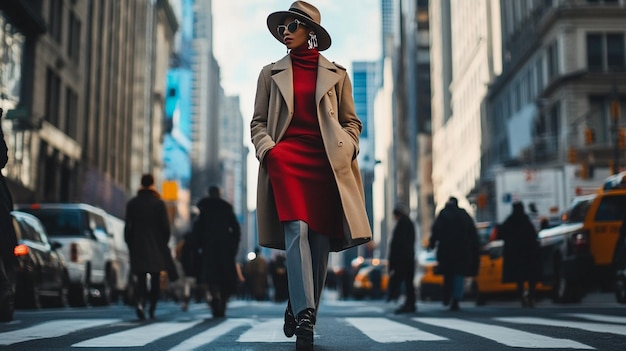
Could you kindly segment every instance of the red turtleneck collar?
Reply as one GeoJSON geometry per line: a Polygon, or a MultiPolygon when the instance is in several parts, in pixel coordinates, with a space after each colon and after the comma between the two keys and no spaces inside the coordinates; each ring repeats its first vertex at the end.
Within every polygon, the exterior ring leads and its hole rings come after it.
{"type": "Polygon", "coordinates": [[[308,49],[308,46],[306,44],[301,46],[290,51],[290,56],[293,62],[301,65],[306,68],[316,67],[318,62],[319,52],[317,49],[308,49]]]}

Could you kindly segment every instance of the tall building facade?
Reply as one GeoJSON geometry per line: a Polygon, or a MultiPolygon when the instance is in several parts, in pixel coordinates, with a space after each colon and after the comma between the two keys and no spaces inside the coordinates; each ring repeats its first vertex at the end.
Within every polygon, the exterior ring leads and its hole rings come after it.
{"type": "MultiPolygon", "coordinates": [[[[177,36],[176,49],[168,76],[167,131],[164,146],[165,178],[178,184],[178,234],[190,229],[192,208],[200,198],[206,196],[209,186],[216,185],[221,188],[223,198],[232,204],[244,232],[247,233],[247,165],[244,161],[248,155],[243,140],[243,120],[238,96],[226,96],[220,84],[218,64],[214,57],[212,40],[213,32],[211,1],[203,0],[177,0],[175,8],[181,19],[181,30],[177,36]]],[[[240,253],[249,251],[247,246],[240,253]]]]}
{"type": "MultiPolygon", "coordinates": [[[[240,108],[240,101],[239,96],[224,96],[222,92],[220,100],[220,126],[219,157],[221,168],[221,179],[222,197],[227,201],[233,205],[234,211],[241,226],[242,233],[248,233],[247,222],[248,222],[247,197],[247,161],[248,151],[243,142],[244,129],[243,118],[240,108]]],[[[245,259],[246,253],[254,250],[254,246],[248,246],[248,241],[243,238],[239,252],[241,260],[245,259]]]]}
{"type": "MultiPolygon", "coordinates": [[[[353,86],[353,93],[356,113],[362,122],[363,126],[359,141],[360,151],[358,158],[363,183],[366,205],[366,209],[370,223],[370,227],[374,226],[373,217],[374,212],[373,205],[373,192],[374,170],[377,163],[375,155],[375,136],[374,113],[374,100],[377,92],[380,86],[380,73],[379,62],[373,61],[369,62],[363,61],[352,62],[353,86]]],[[[375,238],[378,242],[381,238],[375,238]]]]}
{"type": "Polygon", "coordinates": [[[429,3],[430,16],[432,100],[433,168],[432,175],[436,208],[442,208],[449,196],[457,196],[463,206],[473,213],[473,208],[466,200],[480,181],[482,145],[484,100],[487,95],[488,84],[501,72],[500,54],[500,1],[490,0],[434,0],[429,3]]]}
{"type": "Polygon", "coordinates": [[[400,57],[397,64],[402,66],[402,75],[407,79],[399,79],[397,84],[402,84],[402,88],[398,88],[399,98],[403,112],[398,114],[398,118],[405,120],[398,124],[398,128],[406,127],[403,136],[398,139],[405,139],[404,153],[408,156],[403,159],[403,165],[405,176],[403,187],[398,187],[400,196],[398,200],[409,208],[411,217],[415,219],[419,236],[424,240],[429,236],[431,226],[434,215],[434,206],[432,176],[432,141],[430,47],[429,0],[406,0],[401,3],[402,31],[400,57]]]}
{"type": "Polygon", "coordinates": [[[181,235],[190,229],[191,212],[190,207],[190,192],[192,173],[191,161],[192,141],[192,91],[193,77],[192,64],[193,56],[194,0],[177,0],[172,2],[173,8],[180,22],[180,29],[176,34],[175,46],[167,77],[167,91],[165,112],[166,116],[165,131],[163,142],[163,160],[164,166],[163,179],[175,185],[175,193],[170,201],[174,202],[176,206],[176,216],[174,222],[176,235],[181,235]]]}
{"type": "Polygon", "coordinates": [[[152,172],[160,179],[161,167],[161,139],[165,93],[165,76],[174,34],[179,26],[168,0],[140,0],[122,4],[103,0],[84,2],[64,0],[45,1],[6,1],[0,4],[6,23],[17,23],[6,27],[16,39],[10,52],[22,62],[20,75],[19,102],[12,94],[8,102],[2,101],[7,117],[5,128],[10,125],[7,141],[10,148],[10,160],[6,172],[16,202],[84,202],[99,206],[122,218],[127,198],[137,189],[141,173],[152,172]],[[23,44],[18,43],[23,34],[23,44]]]}
{"type": "Polygon", "coordinates": [[[212,184],[221,184],[221,169],[219,157],[219,134],[220,114],[219,110],[220,98],[220,71],[218,63],[213,54],[213,33],[212,0],[195,0],[193,6],[193,31],[191,68],[192,72],[191,103],[191,124],[192,142],[191,161],[192,171],[190,189],[190,195],[191,203],[195,204],[199,199],[207,194],[208,187],[212,184]]]}
{"type": "MultiPolygon", "coordinates": [[[[592,176],[581,172],[594,167],[612,167],[617,164],[614,170],[624,169],[624,148],[619,146],[619,133],[626,125],[617,112],[626,110],[626,5],[625,1],[555,0],[518,2],[501,1],[502,45],[503,73],[489,88],[487,103],[488,138],[483,155],[485,188],[491,205],[500,200],[494,196],[492,169],[505,165],[521,165],[526,167],[559,166],[572,163],[580,167],[579,176],[592,176]],[[620,107],[612,110],[611,105],[620,107]]],[[[490,211],[490,206],[484,209],[490,211]]]]}

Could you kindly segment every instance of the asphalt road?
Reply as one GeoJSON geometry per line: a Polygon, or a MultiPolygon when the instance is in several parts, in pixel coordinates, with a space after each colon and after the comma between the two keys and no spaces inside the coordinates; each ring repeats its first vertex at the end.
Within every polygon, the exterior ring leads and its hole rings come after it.
{"type": "MultiPolygon", "coordinates": [[[[320,309],[315,332],[315,350],[526,350],[571,349],[626,350],[626,305],[617,304],[611,293],[596,293],[588,295],[579,305],[557,305],[548,300],[541,300],[534,309],[523,308],[515,301],[490,301],[488,305],[478,307],[471,301],[462,302],[459,312],[449,311],[438,302],[419,302],[417,314],[392,314],[398,304],[381,301],[338,301],[329,292],[320,309]]],[[[160,302],[155,320],[139,321],[130,306],[116,305],[104,307],[49,309],[33,311],[16,311],[15,320],[9,323],[0,323],[0,350],[235,350],[295,350],[295,338],[286,338],[282,332],[283,303],[234,300],[230,302],[226,318],[214,319],[205,303],[192,304],[188,312],[183,312],[175,302],[160,302]]]]}

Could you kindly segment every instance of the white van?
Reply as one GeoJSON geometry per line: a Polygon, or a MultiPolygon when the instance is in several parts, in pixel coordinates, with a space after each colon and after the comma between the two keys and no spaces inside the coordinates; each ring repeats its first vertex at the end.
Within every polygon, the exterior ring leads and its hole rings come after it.
{"type": "Polygon", "coordinates": [[[115,238],[107,222],[108,215],[104,210],[87,204],[71,203],[43,203],[41,204],[15,205],[16,209],[30,213],[40,219],[46,229],[51,240],[57,241],[62,244],[62,252],[65,257],[70,278],[70,287],[68,298],[70,306],[84,306],[90,303],[97,305],[108,305],[111,299],[112,289],[117,286],[117,276],[116,265],[113,261],[114,255],[111,244],[115,238]]]}
{"type": "Polygon", "coordinates": [[[111,272],[111,301],[116,302],[121,298],[126,305],[132,300],[131,291],[128,284],[131,280],[130,259],[128,248],[124,236],[125,221],[108,214],[106,218],[108,232],[111,234],[110,241],[110,247],[109,254],[111,265],[110,274],[111,272]]]}

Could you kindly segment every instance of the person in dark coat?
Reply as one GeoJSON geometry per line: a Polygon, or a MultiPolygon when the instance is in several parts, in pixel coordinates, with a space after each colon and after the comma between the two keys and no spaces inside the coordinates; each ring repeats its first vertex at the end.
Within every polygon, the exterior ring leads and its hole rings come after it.
{"type": "Polygon", "coordinates": [[[198,284],[205,285],[210,296],[209,301],[214,317],[224,317],[228,298],[236,292],[238,279],[236,263],[236,256],[241,236],[240,226],[231,204],[221,198],[220,189],[216,186],[210,186],[209,191],[209,196],[200,200],[197,204],[200,213],[193,226],[193,234],[202,251],[200,261],[198,284]]]}
{"type": "MultiPolygon", "coordinates": [[[[18,262],[14,254],[14,249],[17,244],[17,239],[10,212],[13,210],[13,202],[12,197],[7,185],[4,175],[0,171],[0,310],[0,321],[8,321],[12,320],[13,312],[14,278],[15,272],[15,268],[18,262]]],[[[4,168],[8,162],[8,149],[1,126],[0,127],[0,170],[4,168]]],[[[2,109],[0,109],[0,122],[1,124],[2,109]]]]}
{"type": "Polygon", "coordinates": [[[502,283],[516,282],[518,291],[523,307],[534,307],[535,299],[535,287],[539,276],[540,262],[538,236],[535,228],[529,217],[525,212],[523,203],[518,201],[512,204],[512,212],[507,218],[499,227],[498,234],[498,239],[504,240],[503,253],[503,264],[502,283]],[[525,283],[528,283],[528,291],[525,290],[525,283]]]}
{"type": "Polygon", "coordinates": [[[253,298],[258,301],[267,300],[268,294],[268,283],[269,269],[267,261],[263,255],[262,255],[259,247],[257,247],[254,252],[256,256],[245,265],[245,273],[246,281],[249,282],[250,287],[253,298]]]}
{"type": "Polygon", "coordinates": [[[415,288],[413,282],[415,271],[415,229],[413,223],[405,211],[401,207],[396,207],[393,211],[393,216],[396,221],[396,225],[393,231],[389,251],[389,259],[388,257],[390,279],[388,293],[388,300],[394,300],[399,296],[401,287],[404,283],[406,294],[406,298],[404,304],[394,312],[397,313],[411,313],[416,311],[415,302],[415,288]]]}
{"type": "Polygon", "coordinates": [[[464,277],[477,276],[479,264],[479,236],[474,221],[466,211],[458,207],[458,201],[454,196],[450,198],[435,220],[428,246],[430,250],[437,248],[438,269],[444,277],[443,296],[443,303],[450,306],[450,310],[459,310],[459,301],[463,298],[464,277]]]}
{"type": "Polygon", "coordinates": [[[288,284],[286,263],[286,259],[284,254],[281,253],[276,255],[270,263],[270,270],[272,279],[272,283],[274,287],[274,302],[285,302],[288,298],[288,284]]]}
{"type": "Polygon", "coordinates": [[[170,237],[170,225],[165,203],[154,188],[154,177],[150,174],[144,174],[141,178],[141,187],[136,196],[129,201],[126,208],[125,231],[125,240],[129,250],[131,269],[136,278],[137,288],[137,297],[136,312],[139,319],[145,319],[144,309],[145,299],[149,297],[150,307],[149,312],[150,318],[154,319],[155,311],[160,292],[160,272],[167,270],[171,255],[169,251],[168,244],[170,237]],[[151,276],[150,292],[147,288],[147,273],[151,276]],[[164,255],[169,254],[169,258],[164,255]]]}

